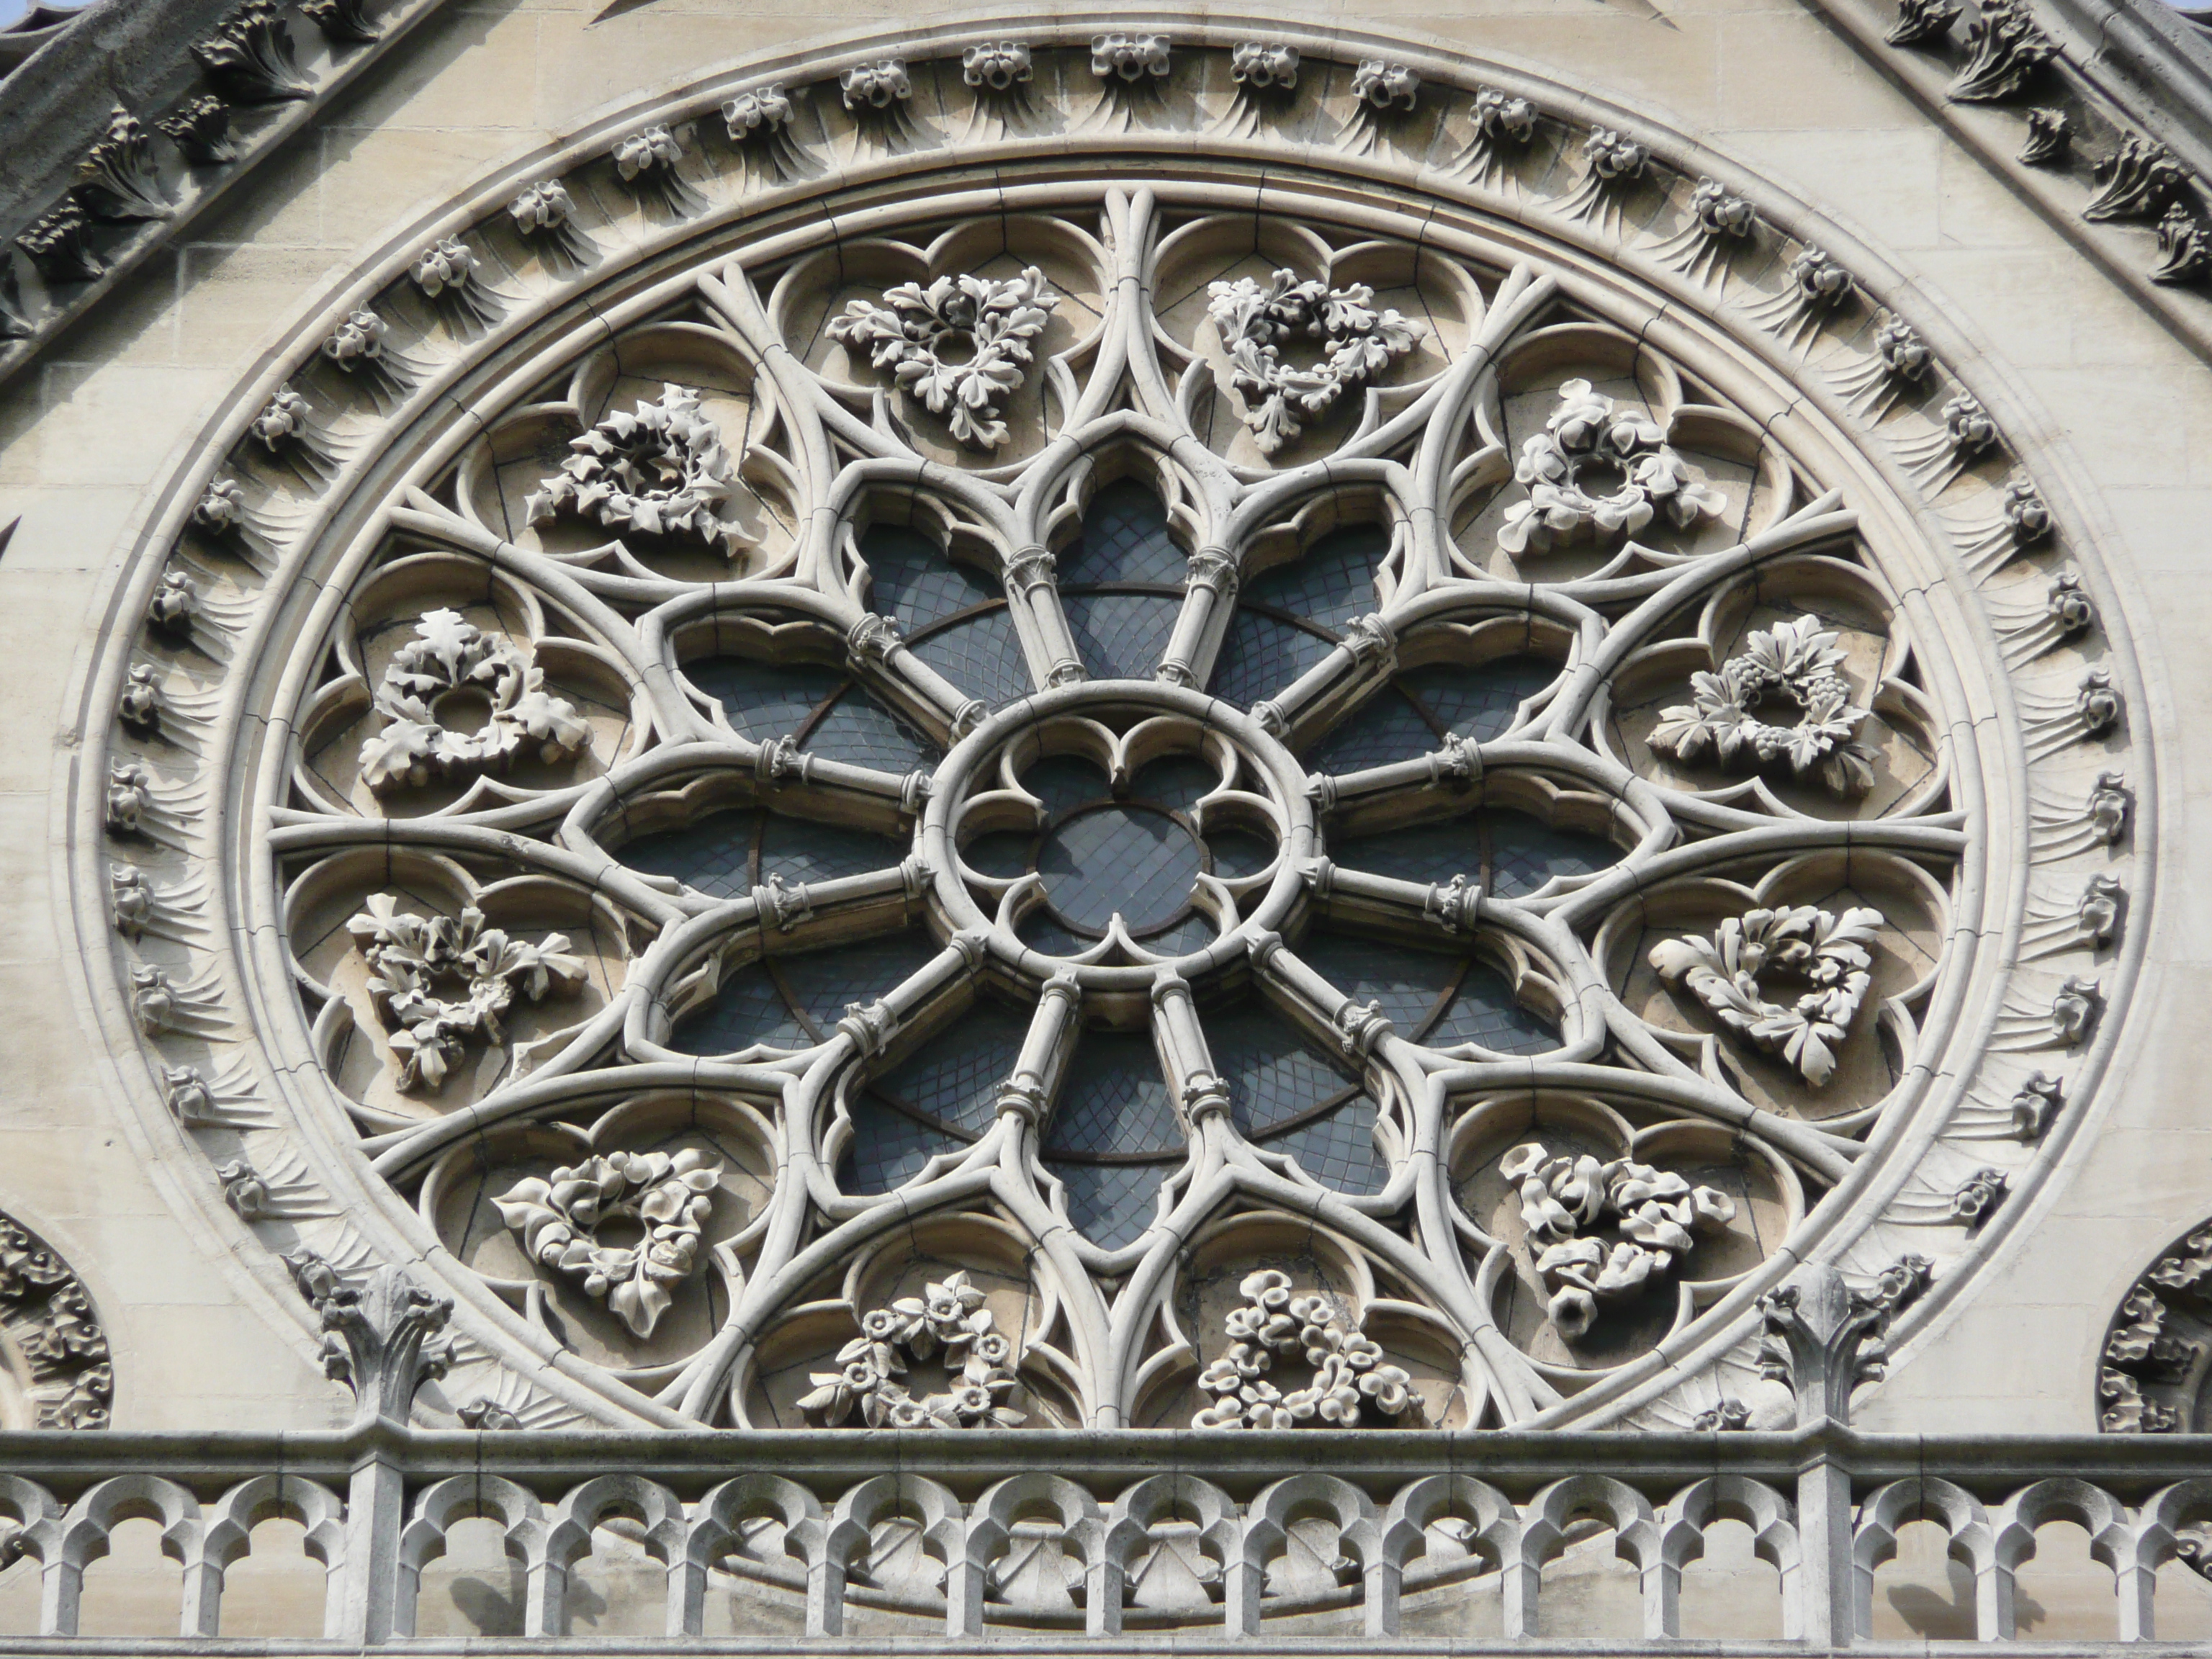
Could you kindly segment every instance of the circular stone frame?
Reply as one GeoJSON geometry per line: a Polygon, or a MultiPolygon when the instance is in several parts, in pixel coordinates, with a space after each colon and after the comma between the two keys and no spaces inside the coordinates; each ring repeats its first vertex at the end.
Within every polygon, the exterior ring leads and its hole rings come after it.
{"type": "MultiPolygon", "coordinates": [[[[797,177],[733,150],[725,200],[642,228],[590,273],[553,283],[485,337],[345,415],[362,441],[331,477],[301,487],[298,526],[255,548],[225,629],[237,672],[182,718],[200,720],[208,740],[195,758],[156,770],[134,757],[131,690],[147,635],[130,624],[111,631],[87,687],[70,868],[94,1006],[112,1051],[143,1053],[146,1071],[125,1078],[147,1139],[216,1162],[244,1146],[287,1149],[336,1220],[320,1253],[352,1272],[379,1260],[419,1260],[457,1294],[457,1322],[483,1352],[425,1410],[476,1394],[513,1400],[532,1423],[688,1424],[700,1419],[576,1359],[474,1285],[375,1174],[322,1079],[279,935],[275,865],[286,823],[284,748],[301,687],[276,642],[319,635],[374,546],[404,511],[395,492],[450,464],[465,439],[432,405],[507,398],[544,371],[534,354],[586,286],[612,325],[644,313],[744,238],[742,258],[786,258],[813,235],[823,204],[890,221],[1050,203],[1140,153],[1165,195],[1203,204],[1211,191],[1377,234],[1400,226],[1449,245],[1525,252],[1552,264],[1580,304],[1645,330],[1854,483],[1864,533],[1936,684],[1962,846],[1940,981],[1917,1031],[1909,1091],[1781,1249],[1703,1311],[1677,1345],[1567,1400],[1521,1402],[1526,1425],[1680,1425],[1716,1400],[1753,1339],[1756,1298],[1796,1259],[1827,1259],[1873,1282],[1900,1226],[1926,1229],[1934,1284],[1902,1313],[1893,1346],[1910,1346],[2032,1207],[2032,1191],[2080,1128],[2118,1035],[2143,945],[2139,927],[2075,960],[2062,939],[2073,901],[2039,867],[2078,875],[2110,774],[2124,773],[2115,836],[2096,835],[2138,909],[2150,898],[2155,787],[2148,740],[2124,721],[2142,688],[2063,455],[2022,453],[2038,501],[2100,614],[2097,752],[2064,723],[2091,719],[2094,690],[2007,648],[2020,624],[1983,590],[2002,565],[1985,526],[1946,515],[1944,456],[1903,453],[1874,436],[1856,356],[1813,374],[1800,348],[1820,327],[1815,284],[1792,276],[1727,301],[1657,234],[1633,240],[1602,185],[1518,179],[1468,117],[1478,84],[1531,99],[1567,152],[1576,134],[1601,126],[1648,144],[1669,205],[1705,177],[1747,201],[1796,262],[1842,262],[1860,289],[1919,330],[2006,433],[2045,431],[1968,342],[1865,241],[1685,137],[1520,67],[1415,48],[1404,40],[1214,20],[1179,31],[1175,52],[1206,76],[1203,132],[1130,119],[1113,84],[1054,83],[1096,123],[1049,135],[995,118],[901,147],[859,141],[797,177]],[[1980,1179],[1972,1147],[2001,1144],[2045,1028],[2065,1036],[2064,1103],[2002,1172],[2004,1204],[1958,1225],[1957,1194],[1980,1179]],[[1273,131],[1217,73],[1247,27],[1293,46],[1316,64],[1298,97],[1344,116],[1273,131]],[[1401,63],[1431,100],[1419,149],[1398,119],[1346,105],[1345,83],[1364,54],[1401,63]],[[171,890],[169,942],[150,953],[109,867],[119,848],[171,890]]],[[[683,124],[762,81],[823,89],[858,52],[957,64],[959,43],[1004,25],[986,20],[758,60],[625,109],[494,174],[468,199],[407,226],[349,281],[306,306],[259,379],[239,388],[189,465],[158,495],[118,592],[118,617],[155,617],[166,570],[252,420],[333,331],[395,287],[420,246],[496,215],[531,181],[596,166],[616,138],[642,124],[683,124]]],[[[991,926],[956,874],[945,793],[931,799],[921,840],[932,903],[1005,973],[1035,986],[1048,964],[991,926]]],[[[210,1230],[267,1236],[249,1269],[280,1297],[290,1292],[276,1250],[301,1231],[282,1212],[241,1220],[210,1180],[198,1200],[210,1230]]],[[[1144,696],[1273,755],[1265,720],[1164,683],[1144,696]]],[[[1318,884],[1292,825],[1260,915],[1288,920],[1318,884]]],[[[1485,1082],[1478,1067],[1407,1074],[1431,1110],[1485,1082]]],[[[1149,970],[1082,967],[1101,994],[1144,995],[1149,970]]],[[[1088,24],[1025,23],[1036,49],[1079,47],[1088,24]]],[[[1031,710],[1078,709],[1096,687],[1040,691],[1031,710]]],[[[975,763],[997,726],[963,738],[945,766],[975,763]]],[[[1269,762],[1285,804],[1305,801],[1304,778],[1269,762]]],[[[1212,967],[1248,951],[1226,939],[1200,955],[1212,967]]],[[[1603,1085],[1665,1093],[1624,1072],[1603,1085]]]]}

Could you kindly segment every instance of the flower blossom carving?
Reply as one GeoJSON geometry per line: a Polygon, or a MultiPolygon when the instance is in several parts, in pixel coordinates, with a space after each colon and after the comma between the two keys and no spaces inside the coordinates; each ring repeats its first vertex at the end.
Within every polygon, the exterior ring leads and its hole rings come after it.
{"type": "Polygon", "coordinates": [[[1223,1323],[1230,1344],[1200,1376],[1198,1387],[1212,1399],[1191,1419],[1197,1429],[1274,1429],[1321,1423],[1349,1429],[1365,1422],[1419,1421],[1421,1408],[1407,1371],[1386,1362],[1382,1348],[1346,1320],[1331,1298],[1322,1294],[1294,1295],[1291,1278],[1279,1270],[1264,1269],[1244,1277],[1237,1288],[1245,1303],[1230,1312],[1223,1323]],[[1310,1382],[1286,1392],[1267,1378],[1278,1357],[1293,1356],[1312,1369],[1310,1382]]]}
{"type": "Polygon", "coordinates": [[[1707,1186],[1693,1186],[1679,1174],[1624,1158],[1602,1164],[1593,1156],[1553,1157],[1540,1142],[1515,1146],[1499,1163],[1499,1174],[1517,1190],[1523,1224],[1531,1241],[1542,1244],[1534,1265],[1550,1296],[1547,1316],[1571,1340],[1589,1332],[1602,1306],[1632,1302],[1662,1285],[1668,1274],[1695,1246],[1698,1236],[1713,1233],[1735,1218],[1737,1206],[1726,1194],[1707,1186]]]}
{"type": "Polygon", "coordinates": [[[799,1408],[831,1427],[846,1422],[857,1412],[866,1426],[908,1429],[1013,1427],[1026,1420],[1026,1413],[1002,1403],[1016,1384],[1012,1347],[965,1272],[955,1272],[943,1281],[928,1283],[920,1296],[899,1298],[886,1308],[872,1310],[862,1321],[862,1334],[837,1352],[839,1370],[815,1376],[816,1389],[799,1401],[799,1408]],[[906,1382],[911,1365],[941,1356],[948,1374],[948,1388],[916,1397],[906,1382]]]}

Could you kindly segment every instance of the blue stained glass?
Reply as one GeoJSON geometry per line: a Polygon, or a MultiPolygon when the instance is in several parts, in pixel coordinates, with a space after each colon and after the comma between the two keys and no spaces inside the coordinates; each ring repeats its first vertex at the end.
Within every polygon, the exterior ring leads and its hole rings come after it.
{"type": "Polygon", "coordinates": [[[1114,592],[1085,593],[1063,590],[1062,604],[1079,653],[1091,678],[1100,680],[1122,678],[1152,679],[1169,643],[1182,603],[1180,597],[1114,592]]]}
{"type": "Polygon", "coordinates": [[[1218,769],[1211,763],[1192,755],[1173,755],[1154,761],[1139,769],[1130,782],[1129,793],[1134,799],[1158,803],[1175,811],[1186,811],[1222,784],[1218,769]]]}
{"type": "Polygon", "coordinates": [[[1396,684],[1411,693],[1442,726],[1456,735],[1484,740],[1507,731],[1522,702],[1548,687],[1559,675],[1559,665],[1531,659],[1507,659],[1472,668],[1437,663],[1399,675],[1396,684]]]}
{"type": "Polygon", "coordinates": [[[1030,765],[1019,776],[1023,787],[1042,803],[1048,811],[1059,813],[1093,802],[1110,799],[1110,786],[1106,774],[1089,760],[1075,755],[1054,755],[1043,757],[1030,765]]]}
{"type": "Polygon", "coordinates": [[[1243,708],[1279,694],[1327,656],[1334,646],[1328,638],[1249,608],[1240,608],[1235,614],[1217,658],[1210,685],[1212,694],[1243,708]]]}
{"type": "Polygon", "coordinates": [[[1134,1241],[1152,1222],[1157,1207],[1157,1194],[1176,1165],[1165,1163],[1099,1164],[1046,1161],[1045,1167],[1065,1184],[1070,1220],[1085,1237],[1103,1249],[1113,1249],[1134,1241]]]}
{"type": "Polygon", "coordinates": [[[1158,811],[1109,804],[1063,818],[1048,835],[1040,850],[1038,866],[1048,901],[1059,916],[1078,930],[1102,934],[1117,913],[1139,937],[1167,926],[1186,906],[1202,866],[1202,849],[1182,822],[1158,811]]]}
{"type": "Polygon", "coordinates": [[[1334,858],[1346,867],[1411,882],[1433,884],[1448,882],[1454,875],[1465,874],[1472,884],[1480,878],[1483,854],[1477,818],[1471,816],[1413,825],[1347,838],[1331,846],[1334,858]]]}
{"type": "Polygon", "coordinates": [[[1106,584],[1181,585],[1187,570],[1187,557],[1171,538],[1164,502],[1145,484],[1126,478],[1109,483],[1097,491],[1085,511],[1080,538],[1057,556],[1058,580],[1062,589],[1085,585],[1106,584]]]}
{"type": "Polygon", "coordinates": [[[1375,1145],[1372,1133],[1377,1114],[1376,1103],[1363,1093],[1334,1111],[1266,1143],[1268,1150],[1291,1154],[1306,1172],[1325,1186],[1354,1196],[1378,1193],[1387,1182],[1389,1171],[1375,1145]]]}
{"type": "Polygon", "coordinates": [[[994,1003],[975,1006],[922,1043],[895,1068],[873,1080],[870,1087],[914,1111],[969,1134],[980,1133],[994,1119],[1000,1085],[1013,1072],[1026,1034],[1026,1021],[994,1003]]]}
{"type": "Polygon", "coordinates": [[[702,693],[720,702],[732,731],[755,742],[769,742],[797,732],[816,709],[848,684],[847,677],[839,670],[812,665],[769,665],[733,656],[700,659],[685,665],[684,674],[702,693]]]}
{"type": "Polygon", "coordinates": [[[761,867],[763,884],[770,874],[780,874],[787,884],[817,882],[889,869],[899,866],[907,851],[906,844],[890,837],[847,827],[787,817],[779,814],[769,817],[761,841],[761,867]]]}
{"type": "Polygon", "coordinates": [[[1535,1015],[1518,1006],[1504,975],[1479,962],[1470,963],[1455,997],[1443,1016],[1421,1040],[1431,1048],[1448,1048],[1470,1042],[1502,1053],[1523,1054],[1548,1052],[1559,1047],[1559,1035],[1535,1015]]]}
{"type": "Polygon", "coordinates": [[[1139,935],[1139,941],[1146,951],[1165,957],[1185,955],[1204,949],[1218,937],[1219,930],[1214,922],[1203,915],[1194,911],[1172,925],[1150,935],[1139,935]]]}
{"type": "Polygon", "coordinates": [[[1026,915],[1018,926],[1018,936],[1028,947],[1050,956],[1063,957],[1076,955],[1097,945],[1096,940],[1081,938],[1051,917],[1041,906],[1026,915]]]}
{"type": "Polygon", "coordinates": [[[1230,879],[1255,875],[1267,869],[1274,858],[1277,848],[1264,837],[1247,831],[1232,830],[1212,831],[1206,841],[1212,857],[1214,871],[1218,876],[1230,879]]]}
{"type": "Polygon", "coordinates": [[[1374,575],[1390,549],[1389,532],[1377,524],[1343,526],[1320,538],[1297,560],[1266,572],[1248,584],[1243,595],[1251,604],[1277,608],[1309,619],[1335,634],[1355,617],[1376,612],[1380,608],[1374,575]]]}
{"type": "Polygon", "coordinates": [[[1265,1006],[1255,1006],[1208,1015],[1204,1023],[1214,1066],[1229,1087],[1233,1122],[1249,1138],[1254,1138],[1352,1091],[1355,1085],[1318,1056],[1285,1018],[1265,1006]]]}
{"type": "Polygon", "coordinates": [[[956,1152],[968,1144],[864,1093],[850,1101],[848,1111],[854,1132],[840,1176],[840,1185],[848,1193],[868,1196],[889,1192],[918,1175],[930,1158],[942,1152],[956,1152]]]}
{"type": "Polygon", "coordinates": [[[1011,879],[1025,872],[1030,868],[1036,837],[1031,833],[1017,831],[993,831],[975,836],[961,848],[961,860],[971,870],[981,875],[1011,879]]]}
{"type": "Polygon", "coordinates": [[[1356,771],[1424,756],[1441,747],[1441,738],[1412,702],[1394,685],[1386,686],[1320,740],[1307,758],[1312,770],[1332,775],[1356,771]]]}
{"type": "Polygon", "coordinates": [[[859,549],[871,572],[870,601],[875,611],[892,617],[908,635],[963,610],[999,599],[998,592],[978,573],[954,562],[939,546],[916,532],[896,526],[875,525],[859,537],[859,549]]]}
{"type": "Polygon", "coordinates": [[[910,641],[913,653],[957,689],[996,709],[1026,696],[1036,689],[1011,615],[1003,605],[971,616],[910,641]]]}
{"type": "Polygon", "coordinates": [[[1146,1036],[1088,1030],[1081,1035],[1056,1101],[1042,1151],[1046,1158],[1073,1154],[1138,1155],[1149,1152],[1177,1153],[1184,1146],[1184,1137],[1152,1041],[1146,1036]]]}
{"type": "Polygon", "coordinates": [[[936,746],[874,702],[857,687],[848,687],[812,727],[799,746],[805,751],[831,760],[901,775],[931,766],[939,753],[936,746]]]}
{"type": "Polygon", "coordinates": [[[1461,957],[1341,933],[1317,932],[1308,936],[1298,947],[1298,955],[1339,991],[1361,1003],[1377,1002],[1401,1036],[1416,1037],[1460,977],[1461,957]]]}
{"type": "Polygon", "coordinates": [[[796,1019],[766,968],[756,962],[727,972],[714,1000],[678,1024],[669,1045],[689,1054],[735,1054],[756,1044],[793,1049],[811,1047],[816,1040],[796,1019]]]}
{"type": "Polygon", "coordinates": [[[935,957],[939,948],[923,930],[915,927],[867,943],[849,944],[817,952],[775,957],[773,967],[788,1000],[817,1031],[829,1032],[852,1003],[864,1004],[884,995],[935,957]]]}
{"type": "Polygon", "coordinates": [[[1484,815],[1491,848],[1491,890],[1503,896],[1521,896],[1536,890],[1553,877],[1590,875],[1619,861],[1621,851],[1604,838],[1571,830],[1555,829],[1528,815],[1508,811],[1489,811],[1484,815]]]}
{"type": "Polygon", "coordinates": [[[714,812],[684,828],[641,836],[622,844],[617,854],[623,864],[635,870],[674,878],[709,896],[722,899],[744,896],[752,887],[751,861],[763,815],[749,810],[714,812]]]}

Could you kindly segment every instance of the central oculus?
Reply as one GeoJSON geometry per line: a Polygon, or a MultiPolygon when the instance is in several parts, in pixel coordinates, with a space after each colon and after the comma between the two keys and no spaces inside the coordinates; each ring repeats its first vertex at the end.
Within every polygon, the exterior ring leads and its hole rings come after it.
{"type": "Polygon", "coordinates": [[[971,930],[1006,968],[1036,982],[1063,968],[1076,968],[1091,990],[1139,991],[1153,982],[1152,966],[1176,963],[1182,974],[1209,973],[1246,957],[1248,939],[1288,925],[1304,890],[1299,866],[1319,851],[1303,769],[1287,748],[1241,711],[1184,687],[1126,681],[1078,684],[1033,695],[999,712],[956,746],[934,778],[917,851],[933,874],[935,924],[946,934],[971,930]]]}
{"type": "Polygon", "coordinates": [[[1071,929],[1102,937],[1117,913],[1132,933],[1140,937],[1163,928],[1182,913],[1206,864],[1202,844],[1191,828],[1170,812],[1149,805],[1130,805],[1108,800],[1067,813],[1055,823],[1041,844],[1036,861],[1046,902],[1071,929]]]}

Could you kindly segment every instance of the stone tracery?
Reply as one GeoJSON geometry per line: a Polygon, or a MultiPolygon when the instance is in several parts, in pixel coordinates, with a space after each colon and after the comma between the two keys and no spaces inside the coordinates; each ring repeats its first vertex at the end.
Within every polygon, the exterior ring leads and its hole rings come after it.
{"type": "MultiPolygon", "coordinates": [[[[1208,1218],[1312,1212],[1346,1275],[1387,1270],[1414,1296],[1340,1340],[1358,1409],[1450,1423],[1521,1419],[1650,1352],[1650,1295],[1686,1247],[1726,1255],[1741,1200],[1645,1147],[1684,1124],[1727,1122],[1814,1185],[1838,1181],[1895,1084],[1871,1042],[1839,1060],[1844,1032],[1875,1024],[1907,1049],[1939,1000],[1942,893],[1964,844],[1936,763],[1943,693],[1835,485],[1834,451],[1786,452],[1729,403],[1746,371],[1721,351],[1673,362],[1560,295],[1541,258],[1401,240],[1103,186],[1089,201],[945,231],[921,199],[896,266],[931,238],[921,277],[837,295],[799,258],[714,256],[597,368],[577,349],[565,403],[485,407],[480,453],[415,479],[392,518],[404,538],[347,578],[392,590],[300,651],[377,686],[378,732],[345,726],[362,695],[308,668],[295,799],[275,843],[294,951],[360,903],[360,975],[333,945],[300,963],[318,1056],[388,1177],[435,1233],[470,1203],[517,1207],[523,1261],[475,1268],[512,1315],[580,1287],[623,1324],[591,1337],[613,1399],[707,1421],[1188,1421],[1207,1373],[1103,1288],[1208,1218]],[[1376,1224],[1409,1212],[1415,1146],[1457,1131],[1506,1055],[1529,1054],[1632,1115],[1601,1183],[1620,1243],[1532,1258],[1566,1352],[1489,1346],[1505,1233],[1376,1224]],[[1808,854],[1796,889],[1725,921],[1701,971],[1660,945],[1607,947],[1681,872],[1781,870],[1752,836],[1780,825],[1808,854]],[[994,1272],[993,1360],[944,1400],[908,1396],[870,1322],[994,1272]],[[653,1249],[593,1239],[562,1186],[663,1162],[719,1194],[653,1249]],[[886,1200],[940,1220],[929,1261],[900,1265],[855,1242],[832,1306],[792,1321],[793,1218],[857,1242],[886,1200]],[[1850,904],[1810,866],[1849,829],[1926,903],[1850,904]],[[573,1034],[505,1045],[507,1006],[590,982],[573,1034]],[[703,1078],[715,1127],[678,1151],[653,1067],[703,1078]],[[1174,285],[1237,239],[1263,249],[1176,314],[1131,300],[1174,285]],[[466,1199],[455,1109],[490,1122],[496,1188],[466,1199]],[[1744,943],[1809,975],[1817,1010],[1766,1004],[1744,943]],[[488,562],[514,591],[465,617],[446,598],[488,562]],[[1775,762],[1769,776],[1695,777],[1705,755],[1775,762]],[[1176,889],[1135,917],[1127,858],[1176,889]],[[888,385],[941,423],[862,416],[888,385]],[[372,617],[416,624],[417,645],[378,644],[372,617]],[[687,542],[724,557],[731,580],[700,580],[687,542]],[[1640,959],[1684,992],[1637,1000],[1640,959]],[[364,830],[395,851],[390,876],[368,874],[364,830]],[[1753,713],[1762,696],[1799,707],[1795,731],[1753,713]],[[490,719],[437,705],[483,683],[490,719]],[[556,439],[574,453],[553,478],[537,459],[556,439]],[[1440,1351],[1456,1394],[1417,1374],[1440,1351]]],[[[1304,96],[1293,47],[1249,41],[1234,54],[1245,88],[1304,96]]],[[[1854,279],[1808,247],[1785,276],[1820,327],[1854,279]]],[[[907,98],[910,66],[889,58],[843,76],[843,102],[872,115],[907,98]]],[[[1358,95],[1379,108],[1437,98],[1413,69],[1381,58],[1358,95]]],[[[1101,40],[1102,76],[1168,79],[1166,45],[1101,40]]],[[[331,337],[341,369],[379,358],[390,325],[362,308],[331,337]]],[[[1605,131],[1589,155],[1605,179],[1659,167],[1640,137],[1605,131]]],[[[1033,49],[986,42],[977,94],[1021,83],[1033,49]]],[[[127,828],[162,811],[141,774],[109,810],[127,828]]],[[[1684,1321],[1747,1264],[1682,1285],[1684,1321]]],[[[1534,107],[1498,96],[1493,125],[1524,142],[1534,107]]],[[[656,122],[634,170],[684,157],[656,122]]],[[[1312,1414],[1340,1424],[1346,1389],[1316,1383],[1312,1414]]]]}

